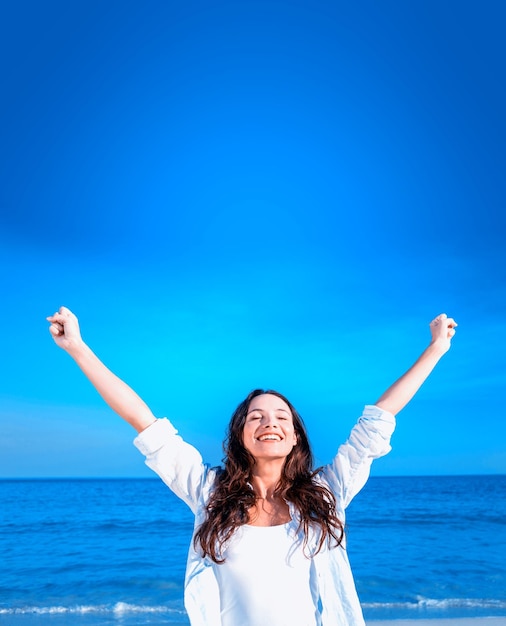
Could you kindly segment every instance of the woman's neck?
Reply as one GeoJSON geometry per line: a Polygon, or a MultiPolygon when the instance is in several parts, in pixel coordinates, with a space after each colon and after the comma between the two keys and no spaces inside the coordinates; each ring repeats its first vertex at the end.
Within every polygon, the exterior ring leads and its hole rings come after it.
{"type": "Polygon", "coordinates": [[[272,461],[266,462],[258,462],[258,460],[252,470],[251,481],[254,491],[258,498],[268,499],[274,497],[275,493],[280,481],[283,464],[277,463],[272,461]]]}
{"type": "Polygon", "coordinates": [[[286,523],[291,520],[288,504],[284,499],[276,490],[279,485],[280,473],[261,473],[253,474],[251,481],[256,497],[255,504],[248,510],[248,524],[255,526],[274,526],[286,523]]]}

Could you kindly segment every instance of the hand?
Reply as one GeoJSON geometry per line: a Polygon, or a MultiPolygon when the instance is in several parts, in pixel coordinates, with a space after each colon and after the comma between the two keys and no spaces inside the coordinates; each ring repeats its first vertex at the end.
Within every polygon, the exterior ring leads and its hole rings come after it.
{"type": "Polygon", "coordinates": [[[66,307],[60,307],[59,311],[46,318],[50,323],[49,331],[57,345],[68,352],[74,347],[82,342],[78,321],[77,317],[66,307]]]}
{"type": "Polygon", "coordinates": [[[427,378],[442,356],[449,350],[452,337],[455,333],[456,323],[452,318],[448,318],[446,314],[440,314],[430,324],[432,339],[430,344],[409,370],[398,379],[380,398],[375,404],[381,408],[395,415],[406,406],[427,378]]]}
{"type": "Polygon", "coordinates": [[[432,339],[431,343],[440,345],[445,353],[450,348],[451,340],[455,334],[457,325],[453,318],[448,318],[448,316],[444,313],[437,316],[430,324],[432,339]]]}

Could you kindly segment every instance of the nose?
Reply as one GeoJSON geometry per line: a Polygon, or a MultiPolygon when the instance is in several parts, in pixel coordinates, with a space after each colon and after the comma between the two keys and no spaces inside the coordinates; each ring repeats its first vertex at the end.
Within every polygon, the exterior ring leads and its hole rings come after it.
{"type": "Polygon", "coordinates": [[[278,425],[276,420],[274,416],[270,415],[266,415],[265,417],[264,424],[263,423],[264,428],[278,428],[278,425]]]}

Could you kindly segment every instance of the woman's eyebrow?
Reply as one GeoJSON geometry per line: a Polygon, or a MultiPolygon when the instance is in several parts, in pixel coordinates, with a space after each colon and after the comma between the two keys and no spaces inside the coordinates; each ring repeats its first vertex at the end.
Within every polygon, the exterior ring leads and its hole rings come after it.
{"type": "MultiPolygon", "coordinates": [[[[264,412],[264,409],[259,408],[255,408],[248,411],[247,415],[254,412],[260,412],[260,413],[264,412]]],[[[290,411],[287,410],[282,408],[276,408],[275,411],[278,412],[282,411],[283,412],[289,414],[287,415],[291,415],[290,411]]]]}

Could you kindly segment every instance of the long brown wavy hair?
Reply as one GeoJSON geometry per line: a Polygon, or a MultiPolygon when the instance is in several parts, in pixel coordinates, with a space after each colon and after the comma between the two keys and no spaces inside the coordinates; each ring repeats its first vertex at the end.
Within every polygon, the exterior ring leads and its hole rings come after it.
{"type": "Polygon", "coordinates": [[[251,485],[252,470],[256,460],[243,445],[243,430],[250,403],[258,395],[269,394],[277,396],[287,404],[291,411],[297,442],[285,460],[276,493],[287,501],[293,503],[300,516],[299,531],[303,529],[304,539],[304,548],[306,550],[310,527],[320,530],[316,552],[320,551],[325,541],[336,546],[342,543],[344,536],[343,525],[336,515],[336,502],[333,494],[314,479],[318,471],[313,469],[313,457],[305,427],[300,416],[290,402],[278,391],[257,389],[249,394],[246,399],[239,404],[230,421],[224,445],[225,456],[223,460],[224,466],[217,474],[215,485],[208,502],[206,519],[196,532],[194,540],[195,548],[199,544],[204,556],[208,556],[217,563],[224,563],[223,548],[238,527],[247,523],[249,519],[248,511],[255,505],[257,497],[251,485]]]}

